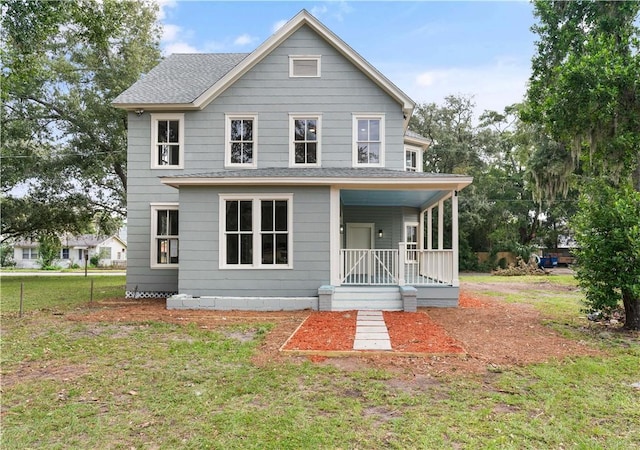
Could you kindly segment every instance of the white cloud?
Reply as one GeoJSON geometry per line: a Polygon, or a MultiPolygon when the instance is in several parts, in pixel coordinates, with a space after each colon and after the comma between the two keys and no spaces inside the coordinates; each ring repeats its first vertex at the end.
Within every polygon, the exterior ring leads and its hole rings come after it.
{"type": "Polygon", "coordinates": [[[163,54],[168,55],[175,53],[200,53],[200,51],[194,47],[187,43],[183,42],[175,42],[167,44],[164,48],[163,54]]]}
{"type": "Polygon", "coordinates": [[[275,33],[287,23],[287,20],[283,19],[276,22],[272,27],[272,32],[275,33]]]}
{"type": "Polygon", "coordinates": [[[167,14],[166,15],[168,7],[169,8],[173,8],[177,6],[177,1],[175,0],[154,0],[155,2],[158,6],[158,20],[161,21],[165,19],[167,14]]]}
{"type": "Polygon", "coordinates": [[[389,77],[411,97],[418,102],[434,102],[441,105],[445,97],[449,95],[461,95],[472,96],[476,105],[476,111],[478,115],[485,110],[491,110],[502,111],[505,106],[522,101],[526,91],[527,83],[530,73],[529,65],[521,65],[506,61],[498,61],[489,65],[466,67],[449,67],[417,71],[407,71],[406,68],[388,71],[389,77]]]}
{"type": "Polygon", "coordinates": [[[164,42],[172,42],[177,40],[179,35],[181,35],[182,28],[180,26],[172,24],[162,24],[162,36],[161,40],[164,42]]]}
{"type": "Polygon", "coordinates": [[[349,2],[343,0],[337,1],[332,0],[320,5],[316,5],[310,9],[310,13],[315,17],[319,19],[323,16],[327,16],[332,18],[340,22],[344,21],[344,16],[350,13],[354,10],[348,3],[349,2]]]}
{"type": "Polygon", "coordinates": [[[234,41],[234,45],[239,46],[245,46],[251,44],[257,40],[257,38],[245,33],[237,37],[234,41]]]}
{"type": "Polygon", "coordinates": [[[328,9],[326,5],[319,5],[311,8],[310,12],[314,17],[319,18],[328,11],[328,9]]]}

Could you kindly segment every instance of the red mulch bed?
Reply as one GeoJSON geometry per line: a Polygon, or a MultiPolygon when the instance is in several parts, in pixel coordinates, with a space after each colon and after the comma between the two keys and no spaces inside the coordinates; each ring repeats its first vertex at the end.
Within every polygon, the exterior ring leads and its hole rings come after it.
{"type": "Polygon", "coordinates": [[[438,353],[451,354],[463,354],[464,350],[460,342],[452,338],[445,332],[444,328],[436,324],[426,313],[418,312],[414,313],[386,311],[382,313],[387,326],[393,351],[399,352],[416,353],[425,353],[434,354],[438,353]]]}
{"type": "Polygon", "coordinates": [[[353,311],[347,311],[343,312],[312,312],[283,347],[283,350],[307,350],[330,351],[343,351],[352,350],[355,337],[357,312],[353,311]]]}
{"type": "MultiPolygon", "coordinates": [[[[426,313],[384,312],[384,319],[388,329],[393,351],[402,353],[455,354],[465,353],[460,343],[448,335],[443,328],[432,321],[426,313]]],[[[345,312],[313,312],[309,316],[284,345],[282,349],[286,351],[313,351],[340,352],[353,350],[353,345],[355,336],[357,312],[352,310],[345,312]]]]}

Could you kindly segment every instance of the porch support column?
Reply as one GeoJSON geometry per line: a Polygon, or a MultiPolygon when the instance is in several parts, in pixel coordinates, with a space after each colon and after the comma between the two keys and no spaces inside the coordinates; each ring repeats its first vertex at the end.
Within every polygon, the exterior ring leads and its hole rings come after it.
{"type": "Polygon", "coordinates": [[[419,215],[418,241],[419,245],[417,250],[424,250],[425,246],[424,245],[425,238],[424,233],[425,217],[425,210],[422,210],[419,215]]]}
{"type": "Polygon", "coordinates": [[[443,232],[444,224],[444,201],[440,200],[438,203],[438,250],[443,250],[444,246],[444,236],[443,232]]]}
{"type": "Polygon", "coordinates": [[[458,216],[458,191],[452,191],[452,255],[453,259],[452,264],[452,284],[455,288],[459,286],[459,239],[458,216]]]}
{"type": "Polygon", "coordinates": [[[429,207],[427,211],[427,250],[432,250],[433,244],[433,212],[432,214],[433,207],[429,207]]]}
{"type": "Polygon", "coordinates": [[[330,280],[330,284],[334,286],[340,286],[340,200],[340,189],[334,186],[330,187],[330,197],[329,232],[329,244],[330,280]]]}

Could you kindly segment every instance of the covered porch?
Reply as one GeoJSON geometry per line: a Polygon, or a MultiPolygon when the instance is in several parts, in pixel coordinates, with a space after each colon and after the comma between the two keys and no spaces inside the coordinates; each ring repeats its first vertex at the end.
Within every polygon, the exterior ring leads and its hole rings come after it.
{"type": "MultiPolygon", "coordinates": [[[[458,260],[458,191],[470,183],[470,177],[444,179],[426,176],[418,186],[391,186],[387,184],[376,189],[372,185],[365,189],[355,189],[351,186],[338,190],[339,206],[339,248],[335,250],[335,264],[331,286],[331,298],[329,302],[320,302],[320,309],[391,309],[413,311],[419,306],[457,306],[459,289],[458,260]]],[[[323,292],[328,293],[327,286],[322,287],[323,292]]]]}

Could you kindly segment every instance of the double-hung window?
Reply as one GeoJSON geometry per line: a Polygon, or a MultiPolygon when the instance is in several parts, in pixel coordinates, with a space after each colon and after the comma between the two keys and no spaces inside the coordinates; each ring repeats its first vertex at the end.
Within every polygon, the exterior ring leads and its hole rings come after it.
{"type": "Polygon", "coordinates": [[[66,260],[70,258],[70,249],[68,248],[62,248],[61,251],[61,259],[62,259],[66,260]]]}
{"type": "Polygon", "coordinates": [[[384,116],[380,115],[353,115],[353,133],[354,139],[353,162],[354,166],[380,166],[384,165],[384,116]]]}
{"type": "Polygon", "coordinates": [[[25,260],[35,260],[39,257],[37,248],[23,248],[22,251],[22,259],[25,260]]]}
{"type": "Polygon", "coordinates": [[[151,159],[151,168],[157,168],[170,169],[183,168],[184,154],[184,114],[151,114],[151,134],[152,138],[151,159]]]}
{"type": "Polygon", "coordinates": [[[422,151],[415,147],[405,146],[405,170],[413,172],[422,172],[422,151]]]}
{"type": "Polygon", "coordinates": [[[320,166],[320,139],[321,115],[290,115],[290,166],[320,166]]]}
{"type": "Polygon", "coordinates": [[[253,115],[226,115],[225,150],[225,165],[228,167],[242,167],[255,168],[257,160],[257,116],[253,115]]]}
{"type": "Polygon", "coordinates": [[[178,204],[172,203],[170,204],[151,204],[151,268],[168,268],[177,267],[179,259],[179,217],[178,204]]]}
{"type": "Polygon", "coordinates": [[[292,194],[262,194],[258,195],[238,194],[238,195],[220,195],[220,268],[290,268],[292,252],[292,194]]]}

